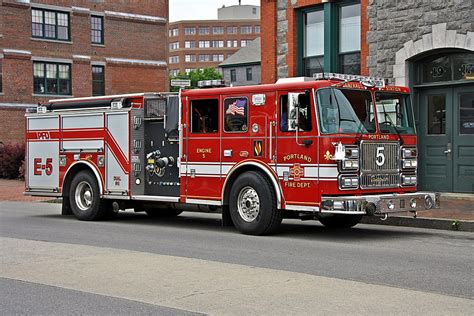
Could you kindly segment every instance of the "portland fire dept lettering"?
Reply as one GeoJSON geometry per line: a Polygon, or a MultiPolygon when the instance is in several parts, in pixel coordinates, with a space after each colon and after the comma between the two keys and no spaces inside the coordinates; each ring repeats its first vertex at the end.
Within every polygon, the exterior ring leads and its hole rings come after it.
{"type": "Polygon", "coordinates": [[[283,161],[287,161],[291,160],[296,159],[302,160],[307,162],[310,163],[312,159],[310,159],[312,158],[303,154],[298,154],[294,153],[296,154],[290,154],[286,155],[283,157],[283,161]]]}

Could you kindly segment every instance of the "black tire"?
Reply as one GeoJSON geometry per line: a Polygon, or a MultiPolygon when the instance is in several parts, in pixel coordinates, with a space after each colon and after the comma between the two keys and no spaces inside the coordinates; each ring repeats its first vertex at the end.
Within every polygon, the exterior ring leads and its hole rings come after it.
{"type": "Polygon", "coordinates": [[[80,171],[73,179],[71,183],[69,195],[71,209],[73,214],[80,220],[87,221],[93,221],[105,219],[112,211],[109,204],[106,200],[100,199],[100,193],[98,184],[94,175],[88,171],[80,171]]]}
{"type": "Polygon", "coordinates": [[[245,172],[237,178],[230,191],[229,204],[230,215],[235,226],[241,233],[253,235],[265,235],[273,233],[279,228],[283,217],[281,210],[277,209],[276,196],[270,181],[265,176],[258,172],[245,172]],[[240,211],[239,208],[239,198],[241,203],[240,211]],[[253,213],[251,210],[255,210],[253,213]]]}
{"type": "Polygon", "coordinates": [[[362,215],[345,215],[335,214],[328,216],[320,217],[319,220],[325,227],[332,228],[350,228],[356,225],[361,221],[362,217],[362,215]]]}

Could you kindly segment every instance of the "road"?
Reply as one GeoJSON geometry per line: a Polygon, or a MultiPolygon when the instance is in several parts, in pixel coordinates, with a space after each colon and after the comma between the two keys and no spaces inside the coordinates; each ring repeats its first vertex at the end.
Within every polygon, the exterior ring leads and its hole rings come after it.
{"type": "Polygon", "coordinates": [[[60,204],[0,202],[0,234],[2,258],[0,268],[0,310],[7,314],[146,314],[182,315],[198,313],[211,314],[270,314],[274,315],[328,313],[335,314],[467,314],[474,309],[474,234],[469,233],[370,225],[361,225],[349,230],[331,231],[314,222],[284,221],[281,231],[277,236],[256,237],[239,234],[233,228],[221,227],[219,215],[185,213],[174,219],[152,219],[143,214],[123,213],[115,220],[107,222],[80,222],[69,216],[60,216],[60,204]]]}

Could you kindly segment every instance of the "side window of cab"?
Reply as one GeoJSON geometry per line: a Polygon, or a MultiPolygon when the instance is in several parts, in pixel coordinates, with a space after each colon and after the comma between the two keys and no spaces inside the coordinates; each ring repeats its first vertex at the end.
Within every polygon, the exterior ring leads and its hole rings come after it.
{"type": "Polygon", "coordinates": [[[280,131],[285,132],[296,132],[297,128],[302,132],[312,131],[311,110],[310,94],[307,90],[306,92],[290,93],[286,95],[281,95],[279,100],[280,108],[279,106],[280,116],[280,131]]]}
{"type": "Polygon", "coordinates": [[[230,133],[240,133],[248,131],[248,99],[245,97],[232,97],[224,99],[224,131],[230,133]]]}

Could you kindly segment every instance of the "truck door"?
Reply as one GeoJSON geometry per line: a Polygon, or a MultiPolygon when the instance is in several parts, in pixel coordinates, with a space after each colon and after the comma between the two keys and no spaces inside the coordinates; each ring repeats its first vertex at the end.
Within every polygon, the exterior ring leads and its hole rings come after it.
{"type": "MultiPolygon", "coordinates": [[[[185,194],[187,203],[208,204],[220,204],[221,196],[220,135],[219,117],[220,113],[219,98],[218,96],[187,99],[185,116],[186,128],[186,132],[184,136],[184,149],[185,155],[181,160],[181,177],[186,176],[186,183],[185,194]]],[[[183,188],[180,193],[183,195],[183,188]]]]}
{"type": "Polygon", "coordinates": [[[277,112],[278,118],[276,137],[277,137],[277,169],[286,204],[288,209],[314,208],[317,204],[318,179],[317,150],[317,128],[315,123],[314,102],[311,90],[298,90],[294,91],[278,92],[277,112]]]}

